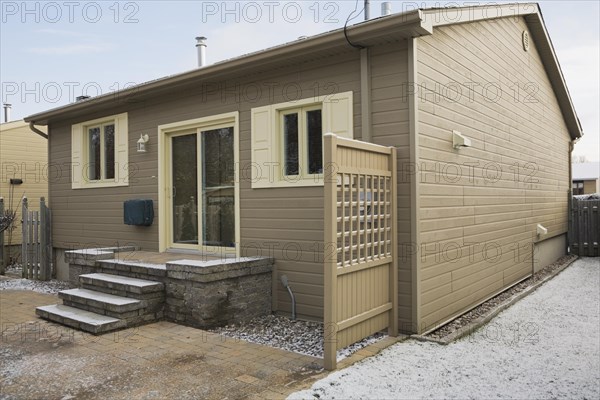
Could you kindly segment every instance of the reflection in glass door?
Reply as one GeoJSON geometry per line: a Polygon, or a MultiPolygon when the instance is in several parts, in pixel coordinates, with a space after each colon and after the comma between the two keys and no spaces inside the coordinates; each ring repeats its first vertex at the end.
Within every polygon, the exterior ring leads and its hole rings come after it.
{"type": "Polygon", "coordinates": [[[235,248],[235,184],[234,131],[232,126],[222,128],[201,130],[197,133],[190,133],[171,137],[171,175],[173,191],[172,196],[172,245],[188,245],[214,247],[235,248]],[[200,138],[200,146],[197,145],[200,138]]]}
{"type": "Polygon", "coordinates": [[[172,149],[171,160],[173,201],[172,202],[172,219],[173,243],[182,244],[198,244],[198,203],[197,138],[197,133],[172,137],[171,147],[172,149]]]}
{"type": "Polygon", "coordinates": [[[201,132],[202,143],[201,147],[202,193],[202,242],[203,246],[227,247],[235,248],[235,194],[234,171],[234,137],[233,126],[219,129],[207,130],[201,132]]]}

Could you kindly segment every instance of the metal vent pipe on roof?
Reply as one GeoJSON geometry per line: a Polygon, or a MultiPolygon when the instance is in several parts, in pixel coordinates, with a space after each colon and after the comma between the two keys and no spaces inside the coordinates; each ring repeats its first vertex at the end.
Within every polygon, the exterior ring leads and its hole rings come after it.
{"type": "Polygon", "coordinates": [[[391,6],[391,2],[383,2],[381,5],[381,15],[384,16],[391,15],[392,13],[391,6]]]}
{"type": "Polygon", "coordinates": [[[196,37],[197,44],[196,45],[198,56],[198,67],[202,67],[206,65],[206,49],[207,45],[206,42],[207,38],[202,36],[198,37],[196,37]]]}
{"type": "Polygon", "coordinates": [[[370,19],[370,2],[369,0],[365,0],[364,3],[364,20],[366,21],[370,19]]]}
{"type": "Polygon", "coordinates": [[[4,103],[3,105],[4,113],[4,122],[9,122],[11,117],[11,109],[12,105],[8,103],[4,103]]]}

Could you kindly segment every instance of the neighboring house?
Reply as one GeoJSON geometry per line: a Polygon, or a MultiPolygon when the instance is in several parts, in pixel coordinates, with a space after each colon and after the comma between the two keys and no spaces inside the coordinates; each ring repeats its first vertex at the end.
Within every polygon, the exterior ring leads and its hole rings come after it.
{"type": "Polygon", "coordinates": [[[21,229],[21,200],[24,195],[28,198],[31,211],[39,210],[39,203],[40,197],[47,197],[48,193],[47,165],[48,155],[48,145],[47,140],[31,131],[27,123],[23,121],[15,121],[0,124],[0,195],[4,200],[5,209],[16,209],[17,216],[13,231],[3,233],[5,246],[12,247],[7,251],[9,257],[16,258],[20,255],[20,249],[17,245],[21,244],[22,240],[21,229]]]}
{"type": "Polygon", "coordinates": [[[572,187],[573,195],[579,195],[596,193],[600,193],[600,162],[587,162],[585,163],[576,163],[572,165],[572,187]]]}
{"type": "Polygon", "coordinates": [[[295,291],[300,318],[323,318],[323,273],[324,201],[321,138],[322,132],[398,148],[398,189],[399,319],[402,332],[425,332],[437,327],[520,281],[565,254],[571,147],[583,133],[537,4],[514,4],[450,9],[423,9],[379,18],[348,27],[346,34],[340,29],[154,81],[129,89],[29,116],[24,120],[49,127],[50,164],[62,167],[60,178],[50,181],[54,245],[59,252],[71,248],[130,245],[157,252],[178,250],[227,255],[269,255],[277,259],[273,279],[273,312],[290,312],[290,300],[279,280],[284,273],[295,291]],[[150,228],[123,225],[123,201],[152,198],[157,218],[150,228]],[[141,135],[149,135],[144,152],[135,151],[141,135]],[[538,223],[547,229],[547,234],[537,234],[538,223]]]}

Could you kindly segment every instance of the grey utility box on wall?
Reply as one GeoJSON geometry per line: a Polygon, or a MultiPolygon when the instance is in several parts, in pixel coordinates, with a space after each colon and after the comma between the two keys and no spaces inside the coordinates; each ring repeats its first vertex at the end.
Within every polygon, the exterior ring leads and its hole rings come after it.
{"type": "Polygon", "coordinates": [[[154,216],[153,201],[148,199],[135,199],[133,200],[128,200],[124,202],[124,223],[128,225],[145,226],[152,226],[154,216]]]}

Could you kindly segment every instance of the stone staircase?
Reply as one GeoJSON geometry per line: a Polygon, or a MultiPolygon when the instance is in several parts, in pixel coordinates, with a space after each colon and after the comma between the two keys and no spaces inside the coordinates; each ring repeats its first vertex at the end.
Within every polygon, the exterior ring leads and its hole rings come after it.
{"type": "Polygon", "coordinates": [[[108,273],[90,273],[79,275],[80,288],[61,291],[58,295],[63,300],[63,304],[36,307],[36,314],[42,318],[95,334],[99,334],[115,330],[151,322],[162,318],[165,296],[164,283],[108,273]]]}
{"type": "Polygon", "coordinates": [[[180,254],[158,253],[138,251],[128,245],[123,247],[95,248],[66,251],[64,255],[69,267],[69,282],[78,289],[64,290],[58,294],[63,303],[38,307],[35,314],[45,319],[95,334],[99,334],[152,322],[163,319],[168,321],[204,329],[247,321],[258,316],[269,315],[271,311],[272,271],[275,259],[267,257],[229,257],[201,256],[186,258],[180,254]]]}

